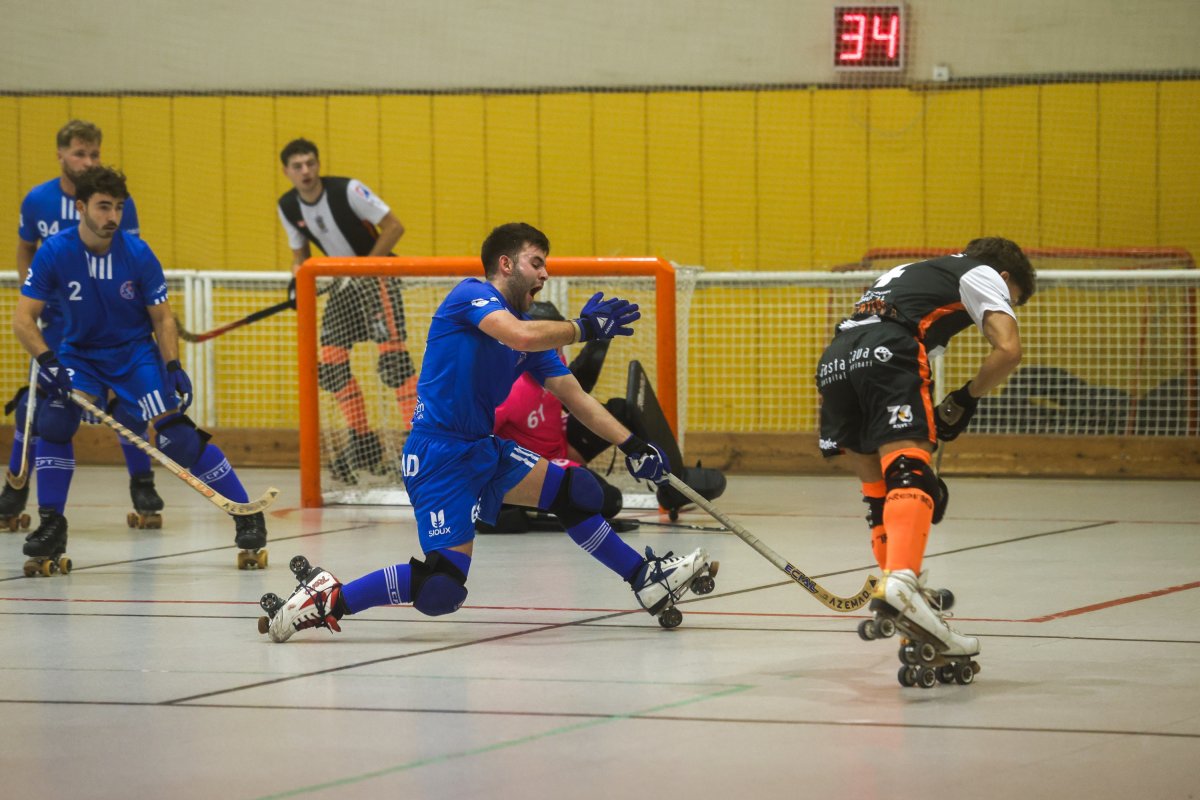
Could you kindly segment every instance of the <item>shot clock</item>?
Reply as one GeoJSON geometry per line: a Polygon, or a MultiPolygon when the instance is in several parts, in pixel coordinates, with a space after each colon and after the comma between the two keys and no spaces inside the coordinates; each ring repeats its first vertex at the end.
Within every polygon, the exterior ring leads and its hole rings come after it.
{"type": "Polygon", "coordinates": [[[834,5],[834,36],[833,41],[834,69],[840,71],[886,71],[897,72],[904,69],[907,45],[904,6],[900,4],[886,5],[834,5]]]}

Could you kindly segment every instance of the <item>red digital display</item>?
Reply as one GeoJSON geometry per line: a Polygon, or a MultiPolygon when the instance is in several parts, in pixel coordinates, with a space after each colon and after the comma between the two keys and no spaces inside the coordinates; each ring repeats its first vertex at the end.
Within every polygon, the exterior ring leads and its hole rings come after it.
{"type": "Polygon", "coordinates": [[[834,6],[834,69],[839,70],[888,70],[897,71],[903,69],[907,44],[905,28],[904,9],[903,5],[834,6]]]}

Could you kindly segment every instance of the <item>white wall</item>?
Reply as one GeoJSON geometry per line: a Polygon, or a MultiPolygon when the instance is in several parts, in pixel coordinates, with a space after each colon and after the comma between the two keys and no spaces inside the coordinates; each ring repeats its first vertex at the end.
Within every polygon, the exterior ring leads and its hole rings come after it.
{"type": "MultiPolygon", "coordinates": [[[[838,81],[831,68],[832,0],[243,0],[60,0],[54,3],[0,0],[4,36],[0,52],[0,91],[414,89],[783,84],[838,81]]],[[[948,63],[955,77],[1075,71],[1187,70],[1199,68],[1200,0],[910,0],[910,79],[928,80],[933,63],[948,63]]]]}

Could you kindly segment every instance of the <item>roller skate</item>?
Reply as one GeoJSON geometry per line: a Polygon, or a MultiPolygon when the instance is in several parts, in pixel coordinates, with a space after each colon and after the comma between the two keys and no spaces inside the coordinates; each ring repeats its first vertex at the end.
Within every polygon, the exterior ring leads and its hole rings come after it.
{"type": "Polygon", "coordinates": [[[141,529],[162,529],[162,517],[161,512],[164,507],[164,502],[156,491],[153,472],[148,471],[143,473],[133,474],[130,478],[130,494],[134,510],[127,514],[127,527],[141,529]]]}
{"type": "Polygon", "coordinates": [[[313,567],[303,555],[297,555],[290,560],[289,567],[300,584],[286,602],[274,593],[263,594],[259,604],[267,615],[258,619],[258,629],[261,634],[268,634],[272,641],[283,643],[297,631],[315,627],[325,627],[340,633],[339,621],[345,612],[341,597],[341,585],[332,574],[320,567],[313,567]]]}
{"type": "Polygon", "coordinates": [[[268,564],[268,552],[265,548],[267,537],[264,514],[259,512],[251,515],[238,515],[234,517],[236,529],[235,538],[235,544],[240,549],[237,555],[237,566],[239,570],[256,569],[265,569],[268,564]]]}
{"type": "Polygon", "coordinates": [[[13,532],[19,530],[28,530],[31,523],[30,515],[25,512],[29,491],[29,484],[27,479],[20,488],[14,488],[15,477],[11,472],[7,472],[7,478],[0,493],[0,530],[7,530],[13,532]]]}
{"type": "Polygon", "coordinates": [[[899,570],[885,573],[883,579],[873,592],[870,608],[875,616],[860,623],[858,633],[864,641],[892,637],[898,630],[902,635],[899,656],[902,665],[898,674],[898,681],[905,687],[918,686],[927,689],[938,683],[971,684],[981,667],[974,659],[980,651],[978,638],[961,635],[949,627],[944,620],[942,612],[936,611],[929,599],[930,594],[937,597],[944,612],[953,602],[953,595],[946,590],[926,590],[912,570],[899,570]]]}
{"type": "Polygon", "coordinates": [[[53,508],[41,507],[39,511],[40,523],[37,529],[27,535],[23,548],[23,553],[30,558],[24,563],[23,571],[26,578],[38,575],[49,577],[56,573],[69,574],[72,564],[71,559],[65,556],[68,526],[66,518],[53,508]]]}
{"type": "Polygon", "coordinates": [[[352,485],[357,483],[359,472],[365,471],[377,476],[387,475],[388,471],[384,458],[384,449],[378,434],[372,431],[362,435],[351,429],[349,445],[335,458],[330,467],[332,475],[336,481],[352,485]]]}
{"type": "Polygon", "coordinates": [[[676,628],[682,621],[682,613],[675,607],[689,589],[697,595],[704,595],[712,592],[715,587],[714,577],[719,569],[719,561],[710,561],[704,548],[699,548],[686,556],[675,556],[670,552],[661,557],[655,556],[651,549],[646,547],[646,561],[633,578],[629,581],[642,608],[652,615],[656,616],[660,625],[667,629],[676,628]]]}

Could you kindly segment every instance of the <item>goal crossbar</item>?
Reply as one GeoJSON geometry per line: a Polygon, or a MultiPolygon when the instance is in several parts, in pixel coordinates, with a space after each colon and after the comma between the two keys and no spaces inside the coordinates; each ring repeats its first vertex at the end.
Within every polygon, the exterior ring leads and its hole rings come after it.
{"type": "MultiPolygon", "coordinates": [[[[317,378],[319,325],[317,299],[317,280],[321,278],[362,278],[383,276],[400,278],[457,277],[483,277],[482,265],[477,257],[374,257],[334,258],[309,258],[296,272],[296,296],[298,355],[298,394],[300,418],[299,450],[301,470],[301,506],[322,507],[319,390],[317,378]]],[[[670,262],[660,258],[570,257],[549,257],[546,267],[551,276],[576,277],[646,277],[654,279],[658,319],[656,327],[657,395],[665,415],[673,430],[678,433],[676,281],[675,268],[670,262]]],[[[428,325],[428,320],[411,319],[410,325],[428,325]]]]}

